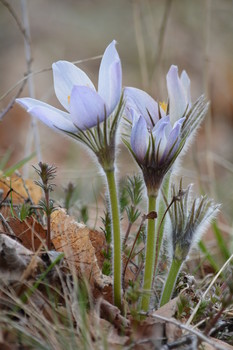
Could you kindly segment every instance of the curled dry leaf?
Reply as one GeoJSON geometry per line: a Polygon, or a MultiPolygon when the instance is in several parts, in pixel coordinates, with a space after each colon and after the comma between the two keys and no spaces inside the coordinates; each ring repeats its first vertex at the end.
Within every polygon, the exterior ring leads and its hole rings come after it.
{"type": "Polygon", "coordinates": [[[28,199],[28,195],[26,190],[25,187],[26,187],[31,198],[34,204],[38,204],[42,196],[42,191],[40,187],[35,184],[33,180],[29,179],[25,180],[23,180],[19,177],[15,176],[10,177],[12,178],[0,178],[0,187],[3,191],[3,199],[5,195],[6,196],[10,188],[14,189],[13,190],[11,196],[12,194],[12,199],[14,204],[18,204],[23,203],[28,199]]]}
{"type": "Polygon", "coordinates": [[[52,242],[56,251],[63,252],[65,253],[67,261],[71,266],[73,265],[76,269],[79,277],[87,279],[92,287],[97,286],[102,289],[111,283],[111,278],[102,274],[100,267],[99,267],[96,255],[96,251],[92,242],[89,228],[85,225],[77,222],[71,217],[67,215],[64,209],[58,209],[52,213],[51,220],[51,224],[52,242]]]}
{"type": "MultiPolygon", "coordinates": [[[[153,313],[153,315],[157,315],[165,317],[169,319],[172,319],[177,309],[177,303],[180,297],[176,297],[168,302],[168,303],[161,307],[153,313]]],[[[168,343],[171,343],[180,338],[182,334],[182,330],[177,326],[171,323],[165,323],[165,321],[164,320],[165,328],[165,332],[168,343]]],[[[160,322],[164,322],[162,321],[160,320],[160,322]]]]}
{"type": "Polygon", "coordinates": [[[42,225],[32,217],[27,218],[23,221],[21,221],[17,218],[10,217],[7,221],[9,225],[13,231],[15,235],[25,247],[33,251],[34,251],[38,250],[41,246],[44,241],[45,243],[47,233],[46,229],[44,229],[42,225]]]}
{"type": "Polygon", "coordinates": [[[6,283],[14,281],[19,281],[22,275],[29,266],[30,264],[30,275],[34,275],[40,265],[43,265],[43,263],[39,257],[34,257],[34,253],[29,250],[23,246],[15,240],[4,234],[0,234],[0,278],[6,283]]]}

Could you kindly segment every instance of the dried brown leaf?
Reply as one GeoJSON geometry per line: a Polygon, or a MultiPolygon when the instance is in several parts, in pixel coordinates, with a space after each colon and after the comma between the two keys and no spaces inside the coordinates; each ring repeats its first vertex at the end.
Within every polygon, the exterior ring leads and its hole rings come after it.
{"type": "MultiPolygon", "coordinates": [[[[179,299],[179,297],[176,297],[168,302],[168,303],[164,305],[154,312],[153,311],[153,315],[157,315],[165,317],[169,319],[172,319],[177,309],[177,303],[179,299]]],[[[169,344],[180,338],[182,334],[182,330],[177,326],[171,323],[165,323],[165,334],[169,344]]]]}
{"type": "Polygon", "coordinates": [[[96,230],[90,230],[89,232],[89,236],[92,244],[95,250],[95,253],[100,269],[102,269],[104,260],[105,260],[105,257],[103,252],[106,250],[107,246],[106,239],[104,233],[96,230]]]}
{"type": "Polygon", "coordinates": [[[27,275],[33,275],[38,269],[39,265],[43,265],[43,263],[39,257],[34,257],[34,253],[29,250],[15,240],[4,234],[0,234],[0,278],[6,282],[19,281],[21,277],[30,265],[30,272],[28,271],[27,275]]]}
{"type": "Polygon", "coordinates": [[[35,184],[33,180],[29,179],[23,181],[20,177],[14,176],[10,177],[12,178],[0,178],[0,187],[3,191],[3,198],[5,197],[11,187],[13,190],[11,196],[12,194],[12,199],[14,204],[19,204],[23,203],[28,199],[28,195],[25,187],[25,185],[28,190],[30,196],[34,204],[38,204],[42,196],[42,191],[40,187],[35,184]]]}
{"type": "Polygon", "coordinates": [[[73,218],[66,214],[65,209],[59,209],[52,213],[51,222],[52,242],[56,251],[65,252],[67,261],[76,268],[79,277],[87,279],[93,288],[96,284],[99,288],[103,288],[110,283],[111,279],[103,275],[99,267],[95,249],[90,238],[90,230],[86,225],[76,222],[73,218]]]}
{"type": "Polygon", "coordinates": [[[23,245],[27,248],[33,251],[37,251],[46,239],[47,230],[37,221],[32,217],[27,218],[23,221],[21,221],[17,218],[10,217],[7,221],[14,233],[23,245]]]}

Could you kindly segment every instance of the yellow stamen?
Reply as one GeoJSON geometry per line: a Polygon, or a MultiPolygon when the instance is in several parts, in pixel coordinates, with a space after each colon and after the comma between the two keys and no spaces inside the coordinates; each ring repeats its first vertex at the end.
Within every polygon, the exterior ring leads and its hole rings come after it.
{"type": "Polygon", "coordinates": [[[167,111],[167,103],[163,102],[159,102],[160,107],[164,110],[165,114],[167,111]]]}
{"type": "Polygon", "coordinates": [[[70,105],[70,96],[68,96],[68,102],[70,105]]]}

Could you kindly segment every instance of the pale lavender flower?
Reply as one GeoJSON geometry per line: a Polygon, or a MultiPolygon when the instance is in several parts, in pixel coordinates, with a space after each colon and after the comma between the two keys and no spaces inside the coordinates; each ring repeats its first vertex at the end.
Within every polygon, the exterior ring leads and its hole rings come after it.
{"type": "Polygon", "coordinates": [[[105,50],[100,66],[98,84],[98,93],[92,82],[89,78],[82,70],[71,63],[66,61],[59,61],[52,64],[54,83],[54,87],[56,95],[61,104],[67,112],[55,108],[50,105],[34,99],[28,98],[23,98],[17,99],[17,102],[27,109],[28,113],[37,118],[50,127],[55,129],[74,133],[80,130],[85,130],[93,127],[100,123],[110,116],[120,101],[122,84],[122,77],[121,62],[115,47],[116,42],[114,39],[105,50]]]}
{"type": "Polygon", "coordinates": [[[149,194],[154,194],[156,195],[164,176],[173,164],[183,148],[187,140],[194,132],[200,124],[206,114],[207,106],[202,95],[193,106],[191,106],[190,91],[190,81],[186,72],[184,70],[179,78],[177,66],[171,66],[167,76],[168,100],[168,105],[164,104],[159,104],[150,96],[145,91],[130,87],[125,88],[126,109],[125,107],[126,118],[131,126],[130,142],[124,140],[142,170],[149,194]]]}
{"type": "Polygon", "coordinates": [[[169,70],[166,77],[167,83],[168,96],[169,106],[169,113],[171,121],[174,124],[176,121],[185,116],[189,110],[191,106],[190,80],[186,72],[187,71],[182,71],[181,76],[178,75],[178,70],[177,66],[172,65],[169,70]]]}

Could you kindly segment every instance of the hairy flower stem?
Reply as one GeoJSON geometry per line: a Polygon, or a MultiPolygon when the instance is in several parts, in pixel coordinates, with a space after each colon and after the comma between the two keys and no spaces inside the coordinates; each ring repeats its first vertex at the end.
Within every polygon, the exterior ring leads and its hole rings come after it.
{"type": "Polygon", "coordinates": [[[121,302],[121,245],[120,224],[120,220],[118,200],[114,169],[106,172],[109,194],[111,209],[111,214],[113,234],[113,279],[114,299],[114,303],[120,310],[122,305],[121,302]]]}
{"type": "MultiPolygon", "coordinates": [[[[160,250],[163,239],[164,230],[165,220],[163,220],[164,212],[166,211],[166,207],[164,202],[165,201],[161,200],[159,202],[158,214],[156,226],[156,232],[159,232],[158,243],[157,251],[160,252],[160,250]]],[[[168,197],[169,190],[170,184],[171,172],[169,172],[165,177],[163,182],[162,185],[161,190],[167,199],[168,197]]],[[[156,268],[158,266],[155,266],[155,270],[156,268]]],[[[158,258],[157,256],[157,260],[158,262],[158,258]]]]}
{"type": "Polygon", "coordinates": [[[165,287],[164,287],[160,303],[160,306],[162,306],[166,304],[171,298],[172,294],[176,281],[178,275],[182,264],[184,262],[181,260],[173,259],[170,268],[166,281],[165,287]]]}
{"type": "MultiPolygon", "coordinates": [[[[142,310],[147,312],[149,308],[150,298],[150,293],[148,293],[151,290],[152,286],[153,272],[155,260],[155,244],[156,240],[155,227],[155,223],[154,219],[148,219],[147,233],[146,254],[145,262],[144,279],[143,289],[146,294],[143,295],[141,304],[141,308],[142,310]]],[[[155,211],[156,207],[156,197],[149,194],[148,199],[148,213],[155,211]]]]}

